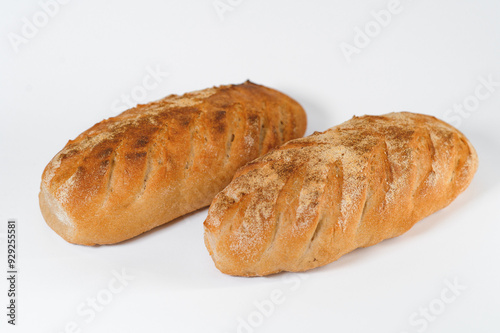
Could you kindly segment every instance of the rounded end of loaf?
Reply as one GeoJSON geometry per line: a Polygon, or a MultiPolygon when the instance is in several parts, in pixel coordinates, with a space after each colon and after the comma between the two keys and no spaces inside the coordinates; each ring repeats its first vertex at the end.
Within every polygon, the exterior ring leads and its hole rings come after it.
{"type": "MultiPolygon", "coordinates": [[[[58,201],[46,190],[42,184],[39,196],[39,204],[42,215],[48,226],[60,236],[67,241],[71,243],[78,244],[78,240],[76,236],[76,230],[72,220],[68,216],[58,201]]],[[[95,245],[93,244],[85,244],[88,245],[95,245]]]]}

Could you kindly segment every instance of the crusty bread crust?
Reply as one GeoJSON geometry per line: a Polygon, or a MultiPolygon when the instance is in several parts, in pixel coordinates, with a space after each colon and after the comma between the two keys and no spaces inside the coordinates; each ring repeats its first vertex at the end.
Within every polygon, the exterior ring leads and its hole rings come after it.
{"type": "Polygon", "coordinates": [[[187,213],[208,205],[215,195],[228,184],[237,169],[246,163],[288,140],[300,137],[304,134],[306,126],[306,114],[297,102],[282,93],[247,81],[243,84],[224,86],[188,93],[182,96],[172,95],[160,100],[128,110],[117,116],[102,121],[70,141],[49,163],[43,173],[39,198],[42,214],[50,227],[69,242],[87,245],[116,243],[138,235],[187,213]]]}
{"type": "Polygon", "coordinates": [[[408,230],[418,221],[447,205],[470,184],[478,164],[477,156],[473,147],[463,134],[451,126],[431,116],[403,112],[377,116],[356,117],[327,131],[291,141],[239,169],[231,183],[213,199],[205,224],[205,243],[218,269],[227,274],[245,276],[267,275],[283,271],[303,271],[327,264],[357,248],[373,245],[385,239],[400,235],[408,230]]]}

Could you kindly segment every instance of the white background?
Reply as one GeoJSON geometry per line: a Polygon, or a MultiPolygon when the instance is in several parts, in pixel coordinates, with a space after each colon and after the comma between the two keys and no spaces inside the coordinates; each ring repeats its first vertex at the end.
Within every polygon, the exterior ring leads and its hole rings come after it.
{"type": "Polygon", "coordinates": [[[307,1],[223,0],[215,3],[232,8],[219,15],[212,0],[194,1],[76,1],[49,7],[53,17],[46,15],[38,1],[0,1],[0,232],[5,233],[7,218],[17,218],[19,226],[18,326],[6,325],[7,299],[5,237],[0,239],[0,332],[236,332],[332,332],[500,332],[499,204],[500,126],[500,1],[460,1],[402,0],[383,28],[370,13],[388,9],[388,1],[307,1]],[[470,187],[449,206],[422,221],[404,235],[369,248],[357,250],[324,267],[301,274],[286,273],[264,278],[241,278],[226,276],[216,269],[204,246],[202,224],[208,211],[204,209],[124,243],[112,246],[90,247],[72,245],[64,241],[45,224],[38,207],[38,193],[41,174],[46,164],[68,141],[98,121],[114,115],[123,95],[137,94],[149,69],[170,73],[159,78],[157,86],[133,102],[148,102],[172,93],[181,93],[221,84],[240,83],[247,79],[281,90],[301,102],[309,116],[307,134],[329,128],[354,116],[404,110],[435,115],[456,125],[471,141],[479,153],[480,167],[470,187]],[[131,278],[121,285],[121,291],[111,295],[109,284],[115,283],[114,274],[124,272],[131,278]],[[348,60],[342,51],[343,42],[360,48],[348,60]],[[97,297],[106,304],[96,311],[87,303],[97,297]],[[369,43],[356,35],[365,28],[372,29],[369,43]],[[452,293],[446,283],[456,283],[464,288],[452,293]],[[455,104],[467,104],[462,115],[453,110],[455,104]],[[278,303],[270,304],[273,294],[282,294],[278,303]],[[428,320],[418,313],[430,307],[428,320]],[[480,80],[494,81],[488,88],[480,80]],[[34,30],[26,27],[31,23],[39,24],[34,30]]]}

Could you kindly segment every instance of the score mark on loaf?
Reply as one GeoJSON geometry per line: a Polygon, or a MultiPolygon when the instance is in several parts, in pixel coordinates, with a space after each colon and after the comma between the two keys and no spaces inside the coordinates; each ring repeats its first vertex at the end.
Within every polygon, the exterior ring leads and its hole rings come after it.
{"type": "Polygon", "coordinates": [[[172,95],[160,100],[128,110],[117,116],[101,121],[69,142],[50,162],[43,172],[39,200],[42,213],[48,225],[68,242],[87,245],[116,243],[131,238],[183,215],[208,205],[216,194],[227,185],[239,167],[287,141],[303,136],[306,126],[306,115],[301,106],[291,98],[275,90],[248,81],[242,84],[223,86],[185,94],[181,96],[172,95]]]}

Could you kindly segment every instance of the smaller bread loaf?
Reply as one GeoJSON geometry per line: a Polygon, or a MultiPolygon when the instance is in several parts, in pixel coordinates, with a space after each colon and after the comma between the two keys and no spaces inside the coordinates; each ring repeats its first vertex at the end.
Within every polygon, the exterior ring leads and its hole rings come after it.
{"type": "Polygon", "coordinates": [[[418,221],[447,205],[470,184],[478,164],[477,156],[473,147],[463,134],[451,126],[431,116],[403,112],[377,116],[356,117],[340,125],[305,138],[293,140],[238,170],[232,182],[213,199],[205,224],[205,243],[218,269],[224,273],[243,276],[259,276],[285,271],[303,271],[327,264],[356,248],[371,246],[385,239],[400,235],[408,230],[418,221]]]}
{"type": "Polygon", "coordinates": [[[43,173],[39,198],[42,213],[48,225],[68,242],[87,245],[116,243],[128,239],[209,204],[215,195],[227,185],[238,168],[246,163],[288,140],[300,137],[304,134],[306,126],[306,115],[301,106],[291,98],[275,90],[248,82],[242,84],[225,86],[188,93],[182,96],[172,95],[160,100],[128,110],[117,116],[100,122],[70,141],[49,163],[43,173]]]}

